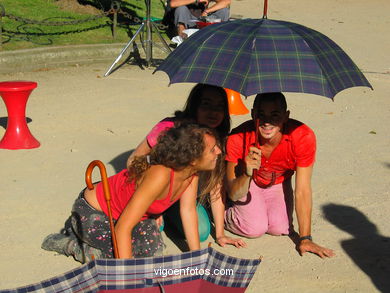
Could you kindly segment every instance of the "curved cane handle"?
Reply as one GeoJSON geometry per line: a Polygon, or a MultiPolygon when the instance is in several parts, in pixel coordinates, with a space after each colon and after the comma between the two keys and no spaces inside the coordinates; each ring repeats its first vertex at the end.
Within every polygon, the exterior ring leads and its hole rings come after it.
{"type": "Polygon", "coordinates": [[[86,184],[89,190],[93,190],[94,188],[91,177],[92,176],[92,172],[95,167],[98,166],[102,180],[103,188],[106,201],[107,200],[111,200],[111,196],[109,187],[107,179],[107,176],[106,169],[103,163],[99,160],[94,160],[88,165],[85,176],[86,182],[86,184]]]}
{"type": "Polygon", "coordinates": [[[110,200],[111,202],[111,196],[108,182],[107,177],[106,169],[104,165],[101,161],[97,160],[94,160],[88,165],[85,176],[86,183],[89,190],[95,189],[94,188],[91,178],[92,172],[94,168],[94,167],[98,166],[100,173],[102,181],[104,194],[107,205],[108,210],[108,214],[112,239],[114,252],[114,257],[118,259],[119,255],[115,231],[114,223],[113,223],[111,207],[110,200]]]}

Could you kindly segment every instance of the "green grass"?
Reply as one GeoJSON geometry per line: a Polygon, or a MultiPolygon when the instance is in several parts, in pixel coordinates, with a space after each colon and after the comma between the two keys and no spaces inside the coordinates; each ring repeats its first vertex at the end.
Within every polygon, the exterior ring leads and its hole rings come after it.
{"type": "MultiPolygon", "coordinates": [[[[121,8],[126,14],[119,14],[115,38],[113,38],[112,31],[112,18],[106,16],[95,20],[77,24],[67,25],[62,24],[58,26],[38,24],[30,24],[14,20],[6,16],[2,18],[2,46],[0,50],[10,50],[49,46],[77,45],[78,44],[97,44],[127,42],[131,34],[135,32],[140,24],[132,25],[129,20],[128,15],[137,17],[142,20],[146,12],[144,0],[121,0],[121,8]]],[[[61,10],[55,3],[55,0],[0,0],[0,4],[4,7],[6,14],[35,21],[60,22],[66,22],[78,20],[85,20],[95,15],[75,13],[70,11],[61,10]]],[[[152,4],[151,17],[162,19],[164,13],[164,9],[161,0],[151,0],[152,4]]],[[[110,0],[84,0],[84,3],[95,4],[99,7],[102,2],[110,3],[110,0]]]]}

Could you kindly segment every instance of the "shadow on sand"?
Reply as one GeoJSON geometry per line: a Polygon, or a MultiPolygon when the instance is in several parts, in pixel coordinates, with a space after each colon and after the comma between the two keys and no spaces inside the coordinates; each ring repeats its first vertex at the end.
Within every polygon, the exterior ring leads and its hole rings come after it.
{"type": "Polygon", "coordinates": [[[351,239],[341,241],[341,246],[358,267],[370,277],[372,282],[380,292],[390,292],[390,238],[380,235],[375,224],[371,222],[365,215],[354,207],[335,204],[329,204],[322,207],[326,218],[329,221],[340,229],[352,235],[351,239]]]}
{"type": "Polygon", "coordinates": [[[130,155],[134,152],[134,149],[127,151],[120,154],[113,158],[109,163],[114,169],[115,171],[115,173],[119,173],[121,171],[126,168],[127,159],[128,159],[130,155]]]}
{"type": "MultiPolygon", "coordinates": [[[[0,117],[0,126],[4,128],[5,130],[7,127],[8,121],[8,117],[0,117]]],[[[28,123],[32,122],[32,119],[28,117],[26,117],[26,122],[28,123]]]]}

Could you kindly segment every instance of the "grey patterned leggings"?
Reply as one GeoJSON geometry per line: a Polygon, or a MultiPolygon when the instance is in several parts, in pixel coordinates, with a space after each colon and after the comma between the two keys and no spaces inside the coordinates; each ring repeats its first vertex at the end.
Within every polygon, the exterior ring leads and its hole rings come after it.
{"type": "MultiPolygon", "coordinates": [[[[88,254],[88,246],[100,250],[102,258],[113,258],[113,252],[110,227],[108,218],[104,213],[93,208],[84,198],[84,190],[83,190],[73,204],[71,217],[67,222],[70,220],[72,231],[77,237],[85,254],[88,254]]],[[[132,249],[133,257],[146,257],[156,255],[161,255],[164,245],[163,239],[154,219],[148,219],[139,222],[134,228],[132,232],[132,249]]]]}

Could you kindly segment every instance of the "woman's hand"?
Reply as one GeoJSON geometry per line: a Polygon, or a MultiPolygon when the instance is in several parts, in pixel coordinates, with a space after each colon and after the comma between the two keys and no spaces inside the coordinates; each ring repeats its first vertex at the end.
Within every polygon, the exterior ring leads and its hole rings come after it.
{"type": "Polygon", "coordinates": [[[157,227],[160,229],[164,222],[163,219],[163,215],[160,215],[159,217],[155,219],[157,227]]]}
{"type": "Polygon", "coordinates": [[[217,243],[222,247],[224,247],[226,244],[233,245],[237,248],[246,247],[247,247],[246,243],[240,238],[233,238],[223,235],[225,236],[218,237],[216,240],[217,243]]]}

